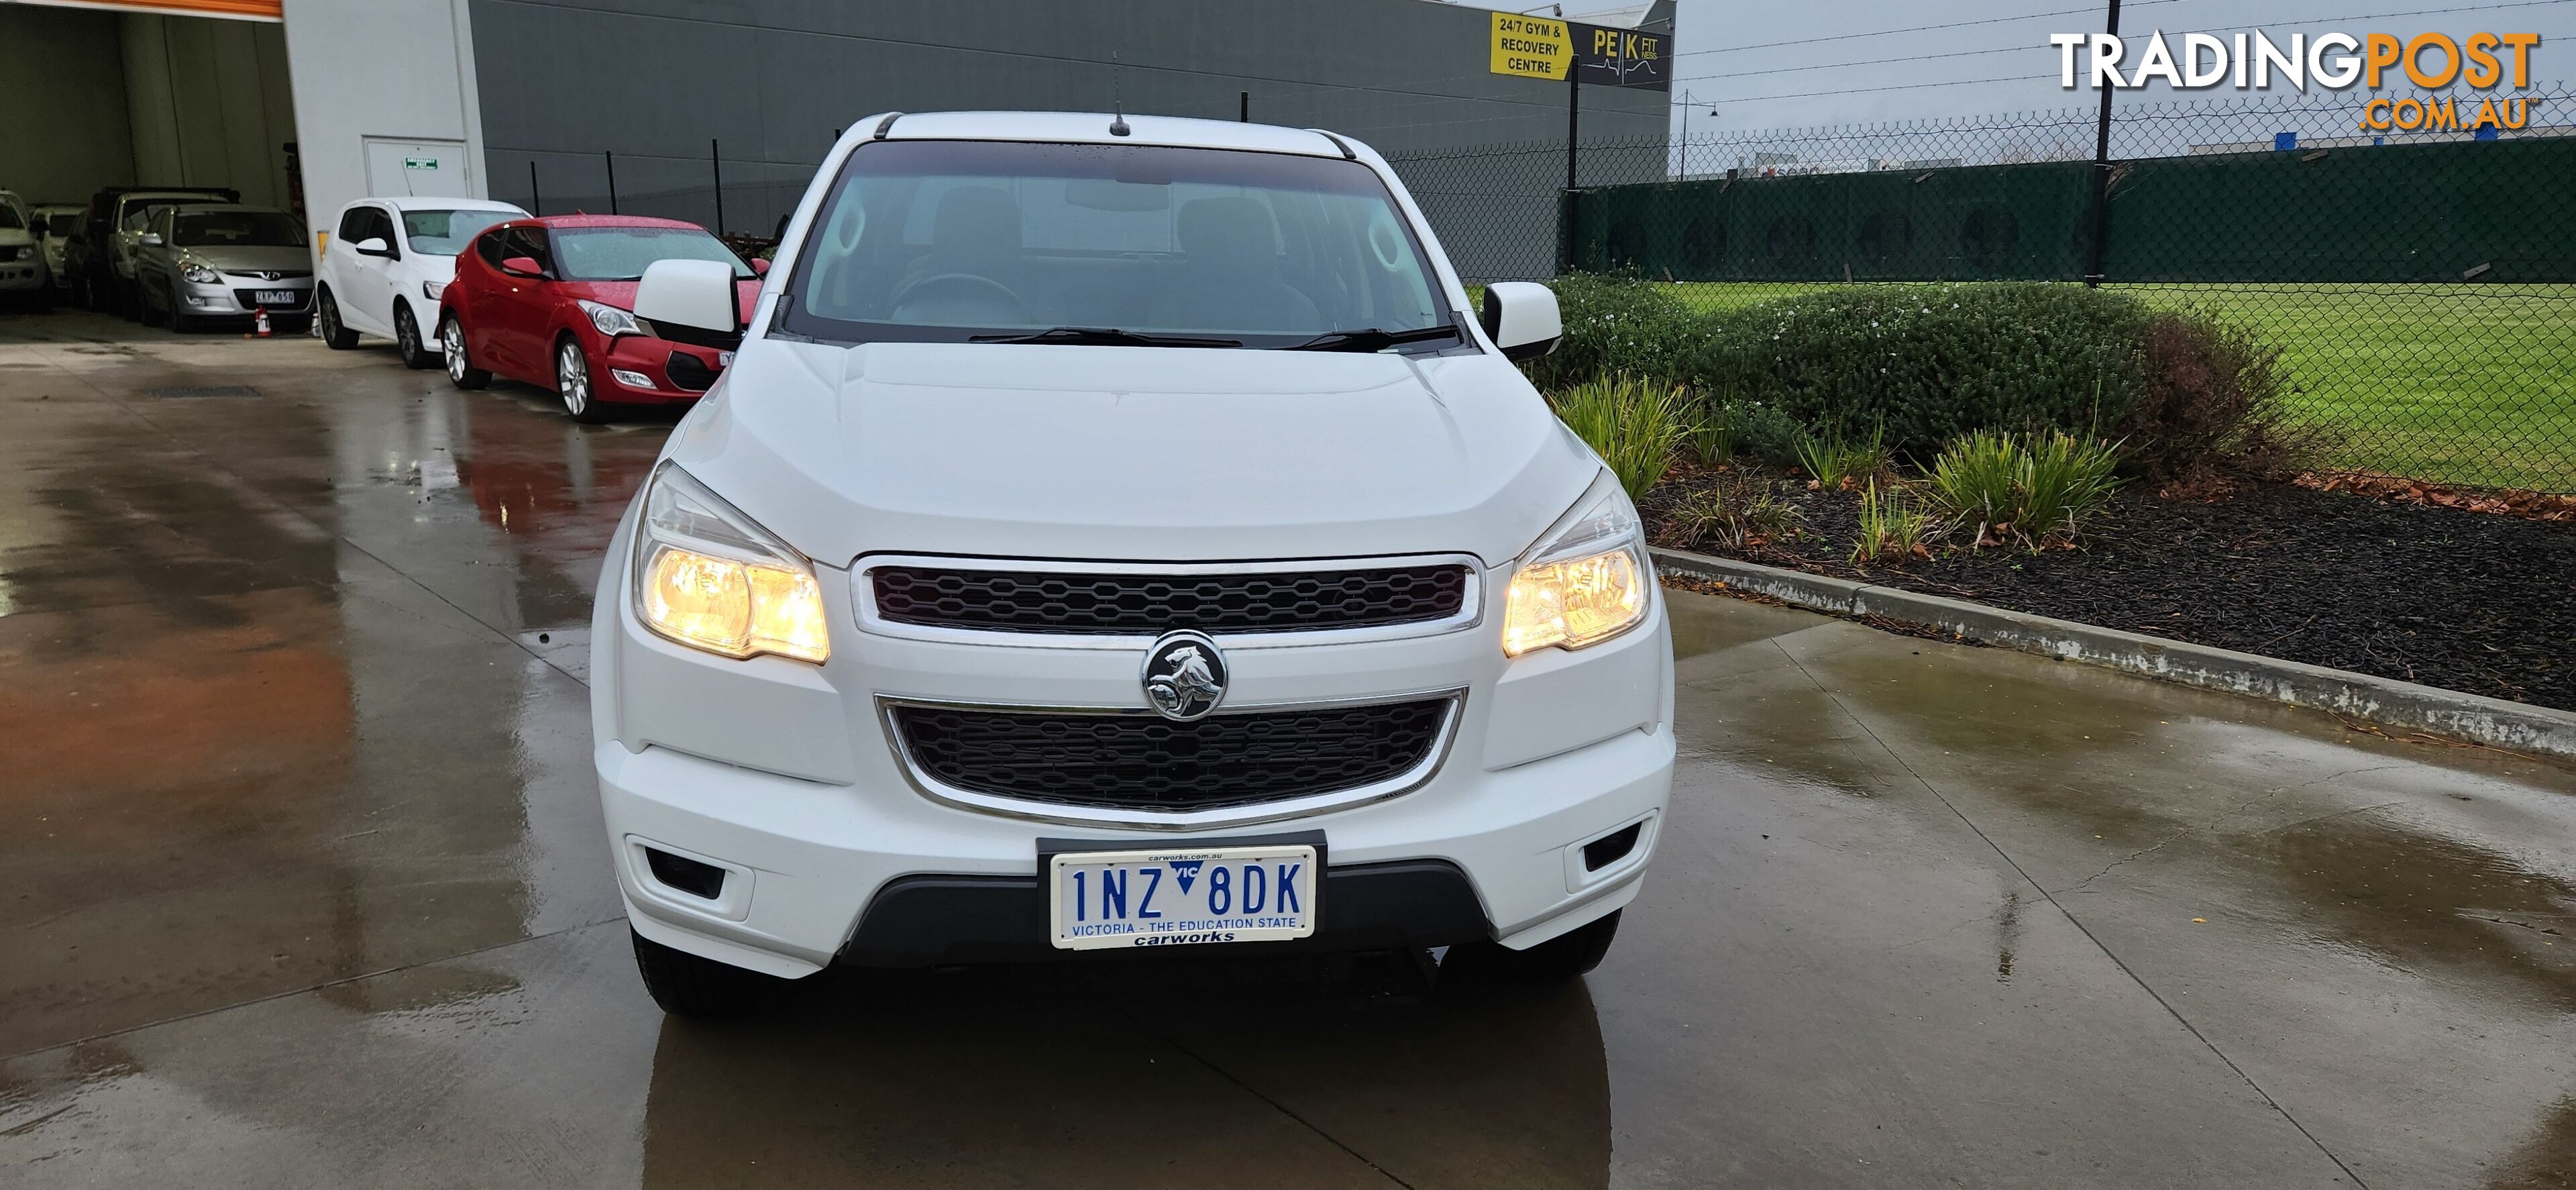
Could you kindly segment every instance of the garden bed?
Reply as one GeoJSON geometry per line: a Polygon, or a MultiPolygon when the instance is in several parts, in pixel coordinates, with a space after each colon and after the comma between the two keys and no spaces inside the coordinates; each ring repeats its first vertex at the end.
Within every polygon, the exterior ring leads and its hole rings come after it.
{"type": "Polygon", "coordinates": [[[1852,491],[1812,488],[1793,472],[1751,464],[1717,469],[1677,467],[1638,502],[1657,544],[1855,579],[2021,611],[2576,711],[2576,525],[2270,483],[2241,485],[2213,499],[2166,499],[2132,486],[2085,519],[2080,543],[2033,552],[2018,546],[1964,547],[1965,531],[1901,562],[1853,563],[1862,496],[1852,491]],[[1713,489],[1730,509],[1757,509],[1764,497],[1796,513],[1756,517],[1739,543],[1722,528],[1694,533],[1679,510],[1713,489]]]}

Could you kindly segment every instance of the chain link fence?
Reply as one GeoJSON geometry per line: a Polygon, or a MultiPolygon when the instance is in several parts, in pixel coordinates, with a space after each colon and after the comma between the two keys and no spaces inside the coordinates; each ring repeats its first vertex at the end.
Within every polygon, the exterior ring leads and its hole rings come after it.
{"type": "Polygon", "coordinates": [[[2160,308],[2193,306],[2247,326],[2282,354],[2296,387],[2293,416],[2318,433],[2327,467],[2471,486],[2576,492],[2576,123],[2576,94],[2563,86],[2506,95],[2482,130],[2483,95],[2456,100],[2443,119],[2381,96],[2327,93],[2114,109],[2107,166],[2096,166],[2097,112],[2076,110],[1924,122],[1577,144],[1534,142],[1404,157],[1394,163],[1470,281],[1544,277],[1567,271],[1627,271],[1669,282],[1698,306],[1741,305],[1832,286],[1895,282],[2100,281],[2160,308]]]}

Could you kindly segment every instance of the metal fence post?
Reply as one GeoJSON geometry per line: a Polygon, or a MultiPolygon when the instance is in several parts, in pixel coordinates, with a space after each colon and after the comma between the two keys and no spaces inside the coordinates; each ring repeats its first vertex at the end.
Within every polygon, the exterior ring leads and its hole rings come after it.
{"type": "Polygon", "coordinates": [[[1572,271],[1576,257],[1578,185],[1578,148],[1580,84],[1575,65],[1569,62],[1567,72],[1569,84],[1568,128],[1566,147],[1566,181],[1561,206],[1561,229],[1559,258],[1557,272],[1561,275],[1572,271]]]}
{"type": "MultiPolygon", "coordinates": [[[[2088,258],[2085,280],[2087,287],[2097,287],[2103,282],[2108,228],[2107,198],[2112,167],[2109,157],[2109,140],[2113,95],[2116,88],[2106,83],[2102,88],[2097,125],[2097,148],[2092,191],[2091,230],[2087,252],[2088,258]]],[[[2114,36],[2118,33],[2120,0],[2108,0],[2107,34],[2114,36]]]]}
{"type": "Polygon", "coordinates": [[[719,236],[725,235],[725,223],[723,207],[720,150],[720,141],[716,138],[711,138],[710,145],[711,166],[714,184],[715,222],[715,233],[719,236]]]}

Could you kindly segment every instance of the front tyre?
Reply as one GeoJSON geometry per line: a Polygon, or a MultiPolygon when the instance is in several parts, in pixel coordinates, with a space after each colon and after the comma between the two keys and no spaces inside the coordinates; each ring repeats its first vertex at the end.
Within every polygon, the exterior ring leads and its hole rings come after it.
{"type": "Polygon", "coordinates": [[[438,366],[439,357],[426,349],[416,321],[407,302],[398,300],[394,312],[394,325],[396,343],[401,360],[406,367],[417,370],[438,366]]]}
{"type": "Polygon", "coordinates": [[[1443,964],[1443,976],[1458,975],[1470,980],[1525,984],[1559,983],[1576,979],[1598,967],[1613,943],[1624,909],[1526,950],[1514,951],[1489,939],[1452,948],[1443,964]]]}
{"type": "Polygon", "coordinates": [[[567,336],[559,341],[556,354],[556,368],[558,393],[568,414],[576,421],[585,424],[600,424],[607,420],[605,403],[597,399],[586,357],[577,339],[567,336]]]}
{"type": "Polygon", "coordinates": [[[321,337],[329,348],[335,350],[348,350],[354,348],[360,339],[358,333],[344,326],[333,293],[325,286],[319,291],[317,316],[320,321],[321,337]]]}
{"type": "Polygon", "coordinates": [[[446,371],[453,385],[459,389],[476,390],[486,388],[492,380],[492,372],[472,366],[467,354],[465,337],[460,320],[451,314],[443,320],[440,333],[445,354],[446,371]]]}
{"type": "Polygon", "coordinates": [[[784,981],[653,942],[630,929],[639,973],[654,1002],[669,1015],[700,1019],[726,1019],[747,1016],[767,1006],[784,981]]]}

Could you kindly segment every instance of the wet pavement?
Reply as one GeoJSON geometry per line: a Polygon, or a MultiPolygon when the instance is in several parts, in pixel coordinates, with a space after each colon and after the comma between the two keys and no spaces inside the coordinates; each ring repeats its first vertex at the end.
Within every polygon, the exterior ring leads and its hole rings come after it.
{"type": "Polygon", "coordinates": [[[635,979],[589,781],[583,626],[601,544],[668,431],[668,419],[580,428],[524,386],[461,394],[377,344],[338,354],[313,341],[170,335],[70,313],[0,319],[0,897],[0,1186],[1144,1186],[2181,1186],[2555,1187],[2576,1179],[2576,772],[2489,751],[2379,741],[2316,715],[2014,654],[1900,637],[1795,611],[1675,592],[1683,759],[1656,869],[1605,966],[1581,984],[1541,991],[1429,986],[1415,964],[1186,963],[825,978],[768,1021],[719,1027],[665,1022],[635,979]]]}

